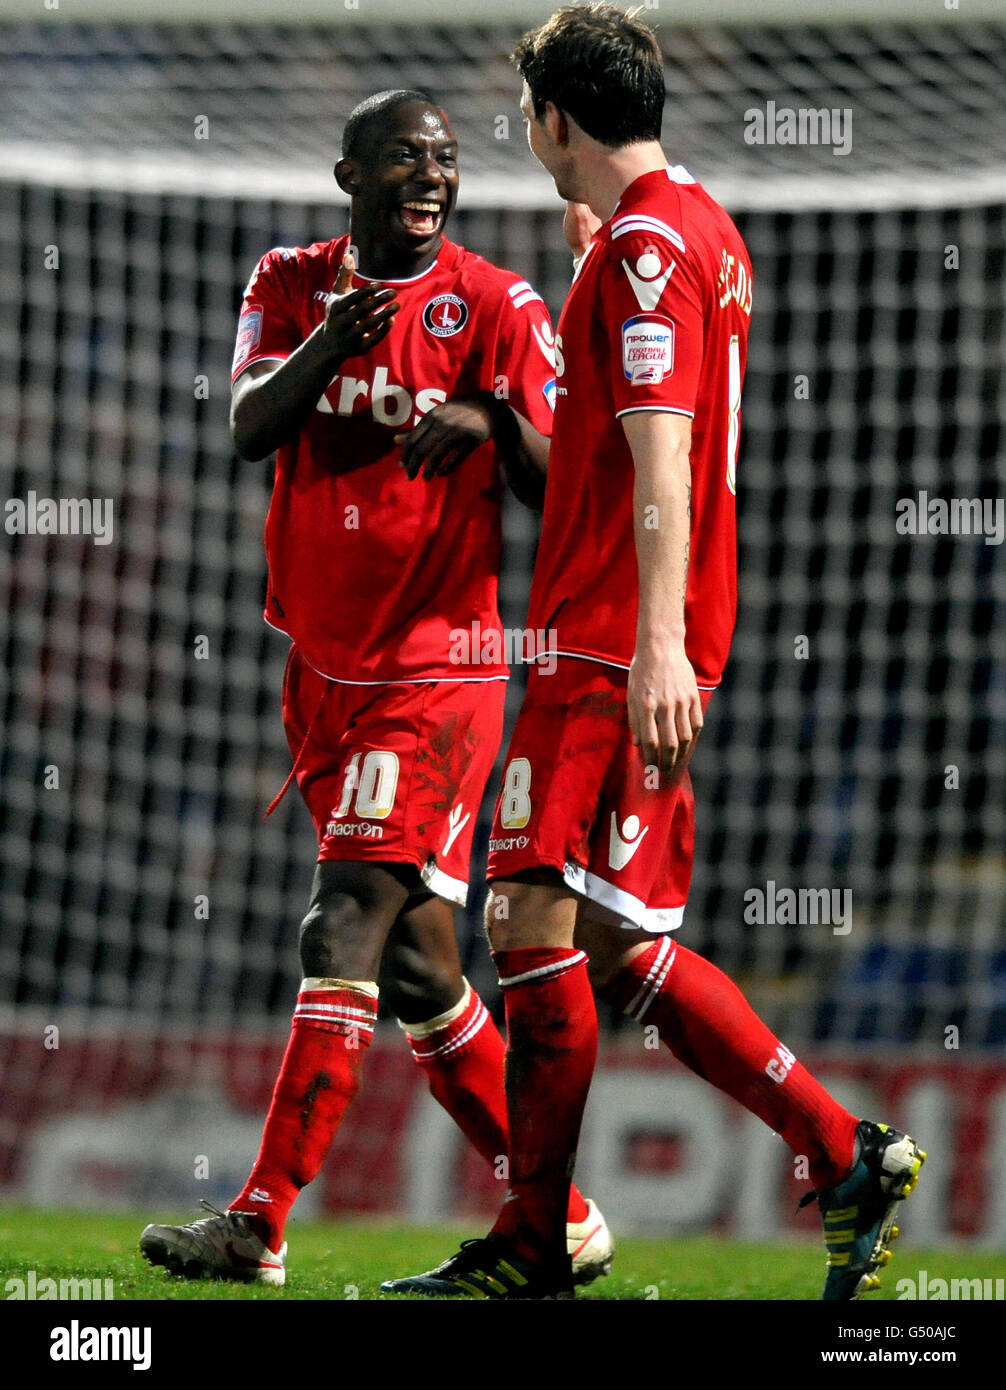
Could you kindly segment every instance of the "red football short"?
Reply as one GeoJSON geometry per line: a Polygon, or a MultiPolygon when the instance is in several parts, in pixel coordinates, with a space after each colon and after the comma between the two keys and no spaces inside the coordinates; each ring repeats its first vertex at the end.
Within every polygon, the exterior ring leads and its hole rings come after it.
{"type": "Polygon", "coordinates": [[[431,891],[453,903],[466,903],[472,840],[480,805],[501,741],[506,681],[401,683],[357,686],[328,680],[308,665],[294,646],[288,660],[283,688],[283,720],[298,786],[313,818],[319,839],[319,861],[339,860],[414,863],[431,891]]]}
{"type": "MultiPolygon", "coordinates": [[[[675,787],[662,786],[654,768],[648,773],[639,750],[632,743],[627,720],[626,693],[628,671],[601,663],[560,656],[551,676],[534,666],[511,742],[493,826],[487,873],[488,880],[513,878],[522,871],[539,867],[555,867],[574,891],[620,918],[623,925],[660,933],[680,926],[691,876],[694,841],[694,797],[688,772],[675,787]]],[[[713,692],[699,691],[704,711],[713,692]]]]}

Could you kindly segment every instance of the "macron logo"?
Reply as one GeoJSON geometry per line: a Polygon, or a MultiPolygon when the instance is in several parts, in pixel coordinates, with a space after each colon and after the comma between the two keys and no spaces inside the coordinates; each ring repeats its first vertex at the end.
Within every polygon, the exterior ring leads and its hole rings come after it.
{"type": "Polygon", "coordinates": [[[640,830],[639,818],[632,814],[625,820],[621,834],[618,828],[616,813],[612,812],[609,842],[609,866],[615,870],[621,870],[629,863],[639,846],[649,827],[647,826],[640,830]]]}
{"type": "Polygon", "coordinates": [[[470,812],[461,817],[463,809],[463,803],[451,809],[449,816],[448,834],[441,853],[445,855],[449,852],[455,840],[472,816],[470,812]]]}
{"type": "Polygon", "coordinates": [[[249,1195],[249,1201],[266,1204],[273,1204],[273,1200],[269,1195],[267,1191],[258,1188],[254,1188],[249,1195]]]}
{"type": "Polygon", "coordinates": [[[664,271],[660,258],[655,252],[647,251],[637,258],[634,269],[623,259],[622,264],[640,306],[644,311],[651,312],[655,310],[675,268],[676,262],[672,260],[669,267],[664,271]]]}

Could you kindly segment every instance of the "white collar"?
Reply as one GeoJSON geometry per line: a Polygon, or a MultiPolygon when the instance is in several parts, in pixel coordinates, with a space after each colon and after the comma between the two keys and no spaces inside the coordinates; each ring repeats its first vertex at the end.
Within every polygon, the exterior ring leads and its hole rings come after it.
{"type": "Polygon", "coordinates": [[[415,276],[402,279],[392,279],[385,277],[369,277],[358,270],[353,273],[355,277],[368,282],[375,282],[379,279],[380,283],[392,285],[403,285],[415,282],[429,274],[437,266],[439,259],[439,252],[437,258],[426,269],[415,276]]]}

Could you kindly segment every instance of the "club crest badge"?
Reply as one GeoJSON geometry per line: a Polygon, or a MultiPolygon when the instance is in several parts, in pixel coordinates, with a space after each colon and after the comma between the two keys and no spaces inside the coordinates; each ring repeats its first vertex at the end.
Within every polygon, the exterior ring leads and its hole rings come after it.
{"type": "Polygon", "coordinates": [[[423,323],[427,330],[439,339],[453,336],[463,329],[469,318],[469,310],[464,300],[453,294],[440,294],[428,302],[423,312],[423,323]]]}

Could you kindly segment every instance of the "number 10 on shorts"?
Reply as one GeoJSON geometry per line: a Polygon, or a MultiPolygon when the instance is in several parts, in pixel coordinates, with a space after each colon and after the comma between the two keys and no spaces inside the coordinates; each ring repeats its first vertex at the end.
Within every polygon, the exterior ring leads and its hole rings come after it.
{"type": "Polygon", "coordinates": [[[371,750],[363,759],[361,768],[361,753],[354,754],[345,770],[341,801],[334,815],[336,819],[349,814],[355,791],[355,815],[362,819],[383,819],[390,815],[393,808],[399,776],[399,761],[395,752],[384,750],[371,750]]]}

